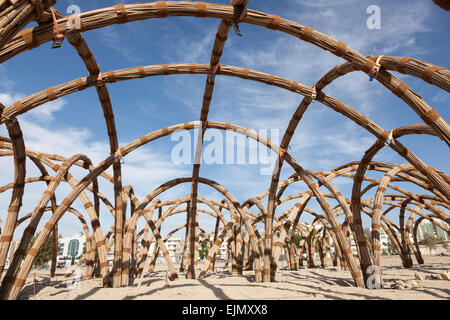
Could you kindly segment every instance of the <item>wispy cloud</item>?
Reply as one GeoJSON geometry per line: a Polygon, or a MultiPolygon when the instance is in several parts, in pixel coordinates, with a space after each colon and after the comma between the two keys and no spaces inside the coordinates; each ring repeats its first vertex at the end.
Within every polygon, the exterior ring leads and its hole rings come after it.
{"type": "Polygon", "coordinates": [[[139,63],[140,59],[135,51],[131,50],[128,45],[125,44],[127,38],[123,36],[123,32],[120,28],[120,26],[113,25],[100,30],[101,39],[104,44],[109,47],[113,49],[119,53],[129,61],[135,63],[139,63]]]}
{"type": "MultiPolygon", "coordinates": [[[[2,65],[0,65],[0,89],[3,90],[9,91],[10,90],[16,85],[16,82],[9,77],[7,71],[7,69],[2,65]]],[[[0,102],[5,103],[4,101],[0,101],[0,102]]]]}

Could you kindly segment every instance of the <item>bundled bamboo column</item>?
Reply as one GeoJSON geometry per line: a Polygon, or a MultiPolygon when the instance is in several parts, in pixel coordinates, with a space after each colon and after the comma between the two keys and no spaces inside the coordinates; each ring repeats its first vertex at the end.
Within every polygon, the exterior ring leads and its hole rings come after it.
{"type": "Polygon", "coordinates": [[[424,218],[422,217],[421,217],[415,222],[412,233],[413,235],[414,245],[416,249],[417,254],[416,258],[419,265],[424,264],[424,260],[423,260],[422,256],[418,242],[417,235],[418,227],[424,218]]]}
{"type": "Polygon", "coordinates": [[[143,272],[144,268],[145,262],[147,259],[148,252],[150,244],[148,241],[149,227],[147,223],[144,228],[144,232],[142,237],[141,244],[139,252],[139,261],[137,267],[137,277],[140,277],[143,272]]]}
{"type": "Polygon", "coordinates": [[[297,270],[297,260],[295,256],[296,249],[295,247],[295,243],[292,241],[290,241],[289,244],[289,258],[290,256],[289,262],[289,266],[290,270],[297,270]]]}
{"type": "Polygon", "coordinates": [[[326,250],[323,245],[323,243],[321,239],[320,239],[317,241],[318,245],[319,257],[321,262],[321,266],[322,268],[326,268],[327,267],[326,260],[326,250]]]}
{"type": "Polygon", "coordinates": [[[187,205],[186,212],[186,219],[185,232],[185,236],[182,254],[182,259],[180,265],[179,272],[184,272],[184,271],[186,267],[186,251],[190,236],[189,229],[190,231],[190,214],[191,216],[190,207],[190,202],[188,201],[186,205],[187,205]]]}
{"type": "MultiPolygon", "coordinates": [[[[26,170],[26,162],[25,147],[23,139],[22,131],[18,122],[14,117],[13,119],[7,122],[7,127],[8,133],[11,139],[14,158],[14,185],[8,212],[3,231],[0,238],[0,278],[5,266],[6,260],[12,239],[19,212],[22,205],[22,199],[24,191],[24,186],[26,170]]],[[[0,115],[2,115],[5,108],[0,102],[0,115]]]]}
{"type": "Polygon", "coordinates": [[[236,226],[234,240],[235,238],[235,252],[236,256],[235,258],[237,275],[242,275],[243,269],[243,242],[241,234],[241,222],[240,224],[241,219],[238,217],[236,217],[237,224],[236,226]]]}
{"type": "Polygon", "coordinates": [[[55,275],[56,268],[57,262],[57,258],[59,250],[58,237],[58,226],[56,225],[53,229],[53,249],[51,265],[50,276],[51,277],[53,278],[55,275]]]}
{"type": "Polygon", "coordinates": [[[131,255],[131,259],[130,274],[132,278],[136,278],[135,277],[137,273],[137,254],[138,246],[137,242],[138,240],[136,236],[134,236],[133,241],[132,251],[131,255]]]}
{"type": "Polygon", "coordinates": [[[237,256],[237,251],[236,232],[236,225],[234,225],[233,228],[233,235],[231,245],[231,269],[232,275],[238,275],[237,256]]]}
{"type": "Polygon", "coordinates": [[[231,258],[231,244],[232,242],[230,238],[228,238],[227,241],[226,258],[224,268],[225,270],[229,269],[229,266],[231,258]]]}
{"type": "Polygon", "coordinates": [[[402,245],[402,250],[405,257],[406,266],[404,267],[409,268],[413,267],[413,262],[410,253],[409,241],[410,240],[405,237],[409,237],[409,232],[406,232],[405,223],[405,208],[406,208],[408,204],[412,199],[411,197],[408,198],[402,202],[399,219],[401,239],[402,245]]]}
{"type": "Polygon", "coordinates": [[[242,262],[242,270],[248,270],[249,249],[248,244],[248,234],[245,234],[244,238],[243,236],[242,254],[243,259],[242,262]]]}
{"type": "Polygon", "coordinates": [[[314,258],[315,251],[316,237],[311,237],[309,242],[308,240],[308,244],[307,249],[308,259],[307,264],[308,268],[313,268],[315,267],[314,258]]]}
{"type": "Polygon", "coordinates": [[[94,262],[96,249],[95,245],[95,241],[92,236],[91,238],[86,241],[86,263],[85,278],[89,279],[93,277],[94,267],[94,262]]]}
{"type": "MultiPolygon", "coordinates": [[[[247,270],[253,270],[254,268],[254,264],[255,252],[254,254],[253,249],[250,243],[248,242],[247,246],[248,258],[247,270]]],[[[257,255],[259,260],[259,254],[256,254],[256,257],[257,255]]]]}
{"type": "MultiPolygon", "coordinates": [[[[160,254],[160,248],[158,244],[156,242],[155,245],[152,257],[148,271],[148,273],[153,273],[154,271],[155,265],[160,254]]],[[[158,220],[160,220],[162,215],[162,207],[159,207],[158,210],[158,220]]],[[[158,229],[158,233],[162,232],[161,231],[161,226],[159,226],[158,229]]]]}
{"type": "Polygon", "coordinates": [[[284,244],[283,246],[285,258],[287,268],[290,269],[290,256],[289,249],[287,244],[284,244]]]}
{"type": "Polygon", "coordinates": [[[198,256],[198,240],[199,236],[198,223],[198,215],[196,203],[195,202],[195,206],[192,201],[190,205],[189,230],[189,243],[188,264],[187,279],[196,279],[196,274],[195,270],[197,262],[196,260],[198,256]]]}
{"type": "Polygon", "coordinates": [[[154,271],[155,265],[158,257],[160,253],[160,251],[159,247],[156,242],[154,248],[152,255],[151,261],[150,264],[148,271],[148,273],[153,273],[154,271]]]}
{"type": "MultiPolygon", "coordinates": [[[[221,217],[217,216],[216,221],[214,232],[213,244],[214,243],[215,243],[217,239],[219,228],[220,222],[220,218],[221,217]]],[[[210,271],[213,271],[215,266],[216,258],[216,254],[214,254],[213,257],[212,263],[210,265],[210,271]]],[[[219,210],[220,212],[222,209],[222,207],[220,207],[219,210]]]]}

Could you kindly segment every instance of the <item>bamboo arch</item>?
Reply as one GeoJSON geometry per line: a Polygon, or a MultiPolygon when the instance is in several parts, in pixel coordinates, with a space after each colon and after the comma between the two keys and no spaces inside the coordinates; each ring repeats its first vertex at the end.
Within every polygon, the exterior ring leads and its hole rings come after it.
{"type": "MultiPolygon", "coordinates": [[[[89,249],[84,258],[89,262],[86,277],[92,276],[95,252],[99,252],[97,265],[101,271],[104,286],[120,287],[129,285],[130,277],[143,276],[149,242],[156,238],[174,281],[178,275],[165,247],[160,228],[165,218],[172,213],[186,212],[186,222],[170,234],[186,229],[185,248],[189,251],[186,278],[197,278],[196,269],[200,228],[198,201],[208,205],[217,219],[214,234],[214,242],[200,273],[200,278],[212,269],[218,248],[225,239],[233,239],[232,256],[238,274],[242,273],[242,263],[254,271],[256,281],[274,281],[283,247],[291,269],[302,265],[302,251],[307,250],[310,264],[317,243],[322,267],[326,267],[326,252],[334,246],[334,264],[339,259],[342,268],[348,268],[356,285],[367,288],[367,268],[374,264],[381,268],[379,230],[383,228],[397,248],[406,268],[413,263],[408,257],[411,246],[419,264],[423,262],[417,242],[417,228],[424,218],[448,232],[450,197],[450,177],[426,164],[397,140],[402,136],[413,134],[435,135],[450,146],[450,128],[444,119],[415,92],[388,71],[392,70],[419,78],[450,93],[450,72],[444,68],[413,58],[384,56],[366,57],[341,42],[308,27],[276,16],[247,8],[249,0],[232,0],[230,5],[179,1],[118,5],[69,17],[54,11],[59,31],[75,49],[89,72],[89,76],[51,87],[5,107],[0,103],[0,125],[6,125],[9,137],[0,137],[0,156],[13,156],[14,181],[0,188],[0,193],[11,189],[11,201],[0,239],[0,276],[17,225],[29,217],[19,217],[25,184],[45,180],[47,188],[35,210],[29,215],[30,224],[22,236],[20,250],[15,252],[13,267],[8,270],[1,284],[0,295],[1,299],[17,299],[35,257],[51,232],[57,233],[57,223],[68,210],[80,218],[88,240],[89,230],[84,218],[70,206],[77,197],[82,200],[92,227],[89,249]],[[196,155],[201,156],[202,142],[206,129],[232,130],[260,142],[279,155],[269,189],[256,197],[241,203],[224,187],[216,182],[200,177],[200,163],[195,161],[192,176],[169,181],[152,192],[141,201],[134,195],[133,186],[122,186],[121,159],[141,146],[179,130],[190,130],[200,127],[196,155]],[[209,64],[161,64],[103,72],[81,33],[115,24],[172,16],[210,17],[220,19],[209,64]],[[119,149],[115,119],[107,84],[139,78],[176,74],[198,74],[207,75],[199,121],[175,125],[152,132],[119,149]],[[95,166],[84,154],[69,158],[41,153],[27,149],[17,117],[47,102],[95,86],[103,110],[110,147],[110,155],[95,166]],[[348,61],[329,71],[312,87],[287,79],[245,68],[222,65],[220,61],[232,25],[238,31],[238,23],[247,23],[285,33],[312,44],[348,61]],[[208,119],[216,75],[238,77],[293,91],[304,97],[293,115],[279,146],[243,127],[208,119]],[[287,150],[297,127],[312,101],[316,101],[348,118],[375,136],[375,142],[360,161],[344,165],[329,172],[316,172],[304,169],[287,150]],[[349,72],[372,70],[376,63],[382,64],[375,79],[401,99],[424,120],[425,124],[408,125],[388,132],[355,109],[323,92],[326,86],[349,72]],[[191,183],[191,192],[187,197],[163,203],[154,197],[180,183],[191,183]],[[384,146],[389,146],[409,163],[402,165],[374,162],[373,158],[384,146]],[[330,180],[344,176],[354,180],[351,200],[344,197],[330,180]],[[115,219],[110,232],[104,237],[101,230],[100,201],[104,203],[115,219]],[[198,193],[198,183],[207,184],[226,197],[222,203],[200,197],[198,193]],[[29,252],[25,250],[41,219],[43,212],[48,210],[53,212],[29,252]],[[98,189],[98,177],[102,177],[114,185],[114,201],[110,202],[98,189]],[[408,181],[431,193],[425,195],[413,194],[393,184],[398,181],[408,181]],[[306,184],[308,192],[281,198],[290,184],[301,181],[306,184]],[[63,201],[57,206],[55,192],[61,182],[67,182],[73,188],[63,201]],[[30,158],[41,171],[41,177],[26,177],[26,157],[30,158]],[[372,237],[368,240],[363,231],[361,211],[372,220],[372,237]],[[284,162],[288,163],[295,172],[291,178],[280,183],[279,179],[284,162]],[[74,165],[88,170],[86,176],[79,182],[69,172],[74,165]],[[276,210],[279,204],[300,198],[295,205],[277,217],[276,210]],[[400,208],[400,227],[387,218],[385,214],[400,208]],[[304,211],[315,216],[312,226],[305,226],[299,221],[304,211]],[[306,207],[312,198],[318,202],[324,214],[317,213],[306,207]],[[112,270],[108,267],[107,254],[113,242],[115,250],[112,270]],[[374,199],[362,200],[363,195],[376,186],[377,190],[374,199]],[[381,181],[366,176],[369,171],[384,172],[381,181]],[[139,217],[145,217],[146,227],[138,233],[136,228],[139,217]],[[298,230],[304,237],[295,251],[294,236],[298,230]],[[348,242],[352,240],[356,243],[359,267],[348,242]],[[143,249],[137,262],[136,243],[141,236],[143,249]],[[79,29],[68,27],[73,19],[79,19],[79,29]],[[131,217],[126,219],[127,199],[130,199],[131,217]],[[263,237],[257,230],[257,223],[264,223],[263,237]],[[182,203],[188,203],[185,210],[173,211],[182,203]],[[222,209],[229,211],[230,221],[223,218],[222,209]],[[399,193],[394,195],[386,195],[387,187],[399,193]],[[94,204],[86,195],[87,190],[94,195],[94,204]],[[338,202],[333,209],[325,198],[338,202]],[[249,211],[253,205],[259,210],[259,215],[249,211]],[[159,217],[152,220],[153,213],[158,207],[159,217]],[[113,166],[113,177],[104,171],[113,166]],[[361,191],[363,181],[368,181],[369,185],[361,191]],[[405,211],[411,212],[405,225],[405,211]],[[408,240],[412,230],[414,246],[408,240]],[[323,185],[331,193],[327,194],[320,189],[323,185]],[[267,207],[260,201],[267,196],[267,207]],[[56,172],[51,177],[46,167],[56,172]],[[396,237],[396,230],[400,231],[401,241],[396,237]],[[162,215],[163,206],[171,207],[162,215]],[[382,205],[391,206],[382,213],[382,205]],[[339,215],[346,220],[342,223],[338,221],[339,215]]],[[[55,36],[52,12],[55,0],[0,1],[0,63],[52,40],[55,36]],[[39,27],[22,30],[32,20],[39,23],[39,27]]],[[[179,271],[184,270],[184,259],[179,271]]]]}

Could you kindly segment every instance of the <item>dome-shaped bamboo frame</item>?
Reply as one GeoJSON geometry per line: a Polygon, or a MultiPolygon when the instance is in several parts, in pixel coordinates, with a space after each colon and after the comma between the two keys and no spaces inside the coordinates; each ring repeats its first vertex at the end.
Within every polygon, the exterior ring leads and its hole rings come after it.
{"type": "MultiPolygon", "coordinates": [[[[51,233],[57,234],[57,223],[67,211],[74,213],[82,224],[87,242],[87,251],[79,263],[86,261],[85,277],[90,278],[100,273],[105,286],[128,286],[133,278],[141,277],[149,266],[148,247],[155,237],[158,248],[151,259],[149,272],[153,270],[157,252],[161,251],[170,270],[172,281],[179,277],[165,246],[165,240],[175,232],[185,229],[188,258],[182,261],[179,272],[187,268],[187,278],[201,278],[214,269],[215,256],[223,240],[228,238],[232,274],[242,274],[243,269],[254,270],[256,282],[269,282],[274,280],[280,255],[283,248],[292,271],[303,265],[303,250],[308,253],[308,266],[314,266],[312,258],[317,243],[323,268],[327,266],[326,251],[331,251],[334,264],[350,271],[356,286],[368,287],[369,265],[381,267],[379,231],[382,227],[397,249],[405,267],[412,266],[410,246],[419,264],[423,262],[417,240],[417,227],[424,218],[448,232],[450,197],[449,176],[427,165],[396,139],[402,136],[413,134],[435,135],[450,146],[450,128],[443,118],[403,82],[389,72],[391,70],[417,77],[448,92],[450,88],[450,71],[413,58],[384,56],[366,57],[341,42],[308,27],[279,17],[247,8],[248,0],[232,0],[230,5],[182,1],[158,2],[114,6],[79,14],[79,29],[68,29],[67,18],[55,11],[60,32],[77,51],[90,75],[61,84],[29,96],[6,107],[0,104],[0,125],[5,124],[10,138],[0,137],[0,155],[14,157],[14,181],[0,188],[0,192],[12,189],[12,198],[0,240],[0,276],[4,273],[5,262],[15,228],[29,219],[18,248],[1,284],[0,295],[1,299],[16,299],[25,283],[35,257],[51,233]],[[120,160],[139,147],[181,129],[189,130],[202,127],[200,140],[207,129],[233,130],[265,145],[280,155],[269,190],[241,204],[230,192],[218,183],[199,176],[200,164],[194,164],[192,176],[171,180],[153,191],[143,200],[137,199],[131,186],[123,186],[120,160]],[[211,17],[221,19],[209,64],[162,64],[102,72],[81,32],[123,23],[171,16],[211,17]],[[169,74],[207,74],[200,121],[178,124],[152,132],[119,149],[113,111],[106,83],[169,74]],[[95,86],[104,114],[112,154],[95,166],[87,156],[79,155],[68,158],[26,149],[17,117],[47,102],[95,86]],[[261,72],[233,66],[219,65],[222,54],[232,24],[248,23],[288,34],[317,46],[347,61],[331,70],[312,87],[293,81],[261,72]],[[294,114],[279,146],[247,129],[233,124],[207,120],[215,82],[213,73],[265,83],[298,93],[303,99],[294,114]],[[346,164],[329,172],[317,172],[306,170],[287,152],[291,139],[305,112],[313,100],[317,101],[350,119],[376,137],[374,144],[359,161],[346,164]],[[406,125],[388,132],[356,110],[322,91],[328,84],[353,71],[371,72],[377,61],[382,65],[375,79],[405,102],[424,120],[425,124],[406,125]],[[215,230],[206,237],[214,236],[214,242],[198,276],[196,272],[199,239],[199,211],[217,218],[215,230]],[[18,219],[25,184],[44,181],[48,186],[34,211],[18,219]],[[161,225],[167,217],[186,211],[186,223],[176,228],[164,240],[159,233],[161,225]],[[182,183],[192,183],[191,193],[183,198],[162,202],[157,197],[163,192],[182,183]],[[388,146],[408,162],[400,165],[371,160],[384,146],[388,146]],[[336,176],[354,179],[351,200],[344,198],[331,182],[336,176]],[[99,212],[101,200],[114,216],[114,224],[107,235],[101,233],[99,212]],[[221,203],[200,197],[197,193],[199,183],[206,184],[224,195],[221,203]],[[114,205],[98,190],[99,176],[114,184],[114,205]],[[431,194],[414,194],[394,185],[394,181],[407,181],[427,190],[431,194]],[[309,191],[281,198],[290,184],[300,181],[306,183],[309,191]],[[74,189],[58,204],[54,194],[61,182],[67,182],[74,189]],[[363,233],[361,211],[372,219],[372,245],[363,233]],[[92,229],[91,234],[83,215],[70,206],[76,198],[80,198],[87,212],[92,229]],[[26,250],[43,216],[48,210],[52,213],[30,250],[26,250]],[[25,161],[27,157],[37,166],[42,176],[26,178],[25,161]],[[285,161],[296,171],[288,180],[280,182],[280,172],[285,161]],[[296,206],[275,217],[276,206],[293,199],[297,200],[296,206]],[[84,167],[89,172],[80,182],[69,173],[72,166],[84,167]],[[395,208],[400,208],[400,226],[396,225],[385,215],[395,208]],[[318,213],[306,207],[312,197],[316,198],[324,213],[318,213]],[[299,220],[304,211],[314,216],[313,225],[302,224],[299,220]],[[115,252],[112,270],[108,267],[107,252],[114,243],[115,252]],[[351,236],[357,245],[359,266],[348,245],[351,236]],[[366,176],[368,170],[384,173],[380,181],[366,176]],[[372,188],[377,190],[374,198],[362,201],[362,196],[372,188]],[[137,233],[137,221],[143,216],[146,222],[145,228],[137,233]],[[293,241],[296,231],[303,236],[298,249],[293,241]],[[255,226],[259,222],[264,222],[265,234],[261,236],[255,226]],[[336,199],[339,204],[332,209],[325,198],[336,199]],[[132,216],[127,219],[123,216],[129,201],[132,216]],[[212,211],[196,208],[199,202],[208,206],[212,211]],[[137,242],[142,238],[142,249],[137,257],[137,242]],[[225,219],[222,210],[229,210],[230,220],[225,219]],[[398,194],[386,194],[387,188],[395,190],[398,194]],[[345,215],[345,222],[341,224],[336,218],[345,215]],[[105,172],[112,165],[113,177],[105,172]],[[320,185],[329,190],[328,194],[320,191],[320,185]],[[414,244],[410,244],[409,235],[412,231],[414,244]],[[362,190],[362,181],[371,183],[362,190]],[[154,210],[159,211],[158,218],[153,219],[154,210]],[[405,211],[411,212],[405,224],[405,211]],[[255,206],[259,214],[248,211],[255,206]],[[93,194],[93,204],[88,196],[88,192],[93,194]],[[267,207],[261,202],[267,196],[267,207]],[[396,236],[396,229],[400,231],[401,239],[396,236]],[[389,208],[382,213],[382,205],[389,208]],[[48,172],[47,167],[54,171],[53,175],[48,172]],[[186,203],[186,208],[176,209],[186,203]],[[97,251],[98,261],[93,260],[97,251]]],[[[52,40],[55,36],[51,7],[57,0],[0,0],[0,63],[52,40]],[[32,20],[39,22],[39,27],[22,30],[32,20]]],[[[52,273],[56,270],[54,257],[52,273]]]]}

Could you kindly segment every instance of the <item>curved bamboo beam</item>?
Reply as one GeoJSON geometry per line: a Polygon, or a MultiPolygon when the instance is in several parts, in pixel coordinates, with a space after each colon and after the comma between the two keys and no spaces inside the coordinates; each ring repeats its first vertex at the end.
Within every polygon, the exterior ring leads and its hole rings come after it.
{"type": "MultiPolygon", "coordinates": [[[[12,195],[4,227],[0,239],[0,277],[2,275],[12,239],[19,212],[22,205],[22,199],[24,192],[26,168],[25,146],[21,128],[18,121],[15,118],[8,121],[6,125],[7,127],[8,133],[11,139],[11,143],[14,160],[14,179],[12,195]]],[[[4,106],[0,102],[0,116],[4,110],[4,106]]]]}

